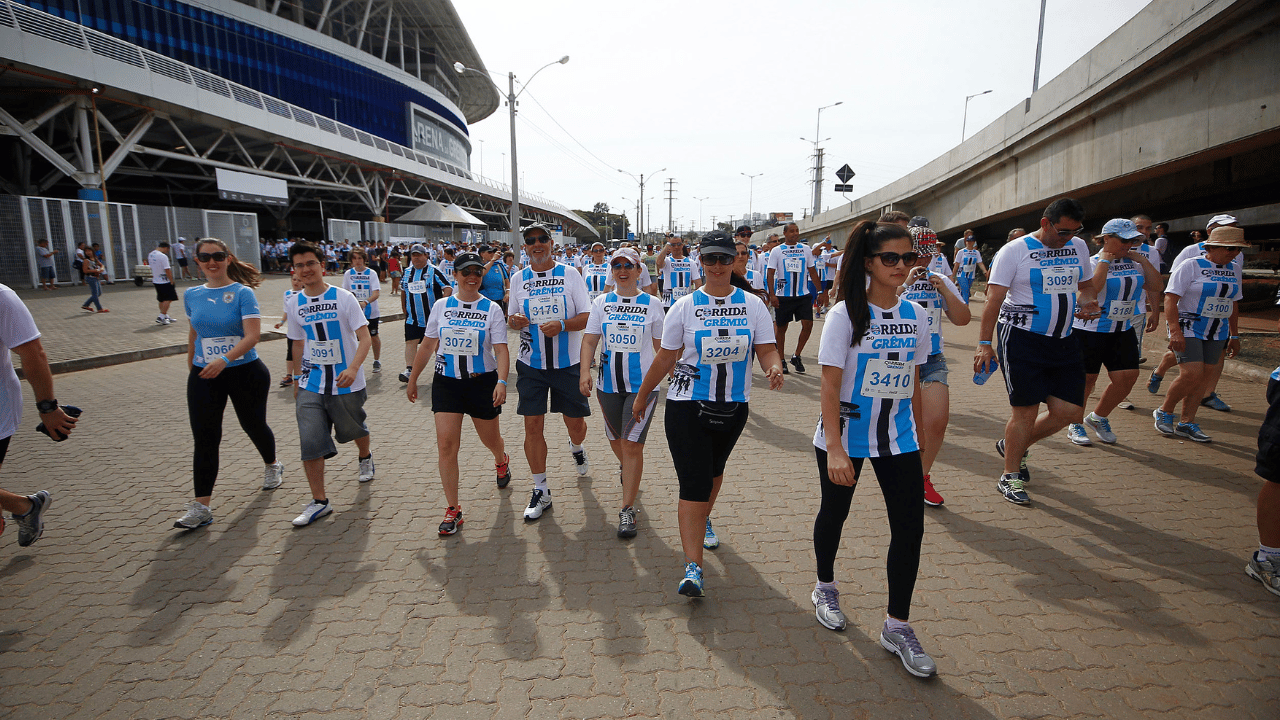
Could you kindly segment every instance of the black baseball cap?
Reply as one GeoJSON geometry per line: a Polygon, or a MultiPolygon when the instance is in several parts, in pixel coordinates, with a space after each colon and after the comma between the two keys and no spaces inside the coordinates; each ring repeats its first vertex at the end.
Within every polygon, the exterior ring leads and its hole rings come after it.
{"type": "Polygon", "coordinates": [[[459,271],[467,267],[475,266],[483,268],[485,264],[478,254],[470,252],[464,252],[457,256],[454,263],[454,271],[459,271]]]}
{"type": "Polygon", "coordinates": [[[753,234],[753,229],[748,225],[743,225],[738,227],[735,231],[735,236],[745,234],[749,236],[753,234]]]}
{"type": "Polygon", "coordinates": [[[735,241],[727,233],[718,230],[707,233],[702,238],[699,245],[699,253],[703,255],[714,254],[723,254],[736,256],[737,250],[735,241]]]}

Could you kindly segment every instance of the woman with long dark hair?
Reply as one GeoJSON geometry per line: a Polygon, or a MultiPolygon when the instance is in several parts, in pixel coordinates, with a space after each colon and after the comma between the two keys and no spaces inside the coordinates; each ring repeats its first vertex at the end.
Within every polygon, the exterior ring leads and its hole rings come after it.
{"type": "Polygon", "coordinates": [[[863,221],[852,231],[839,275],[842,301],[831,310],[824,326],[818,357],[822,372],[820,420],[814,438],[822,498],[813,533],[818,582],[811,596],[819,623],[832,630],[844,630],[846,620],[840,609],[834,566],[843,527],[865,459],[869,458],[884,496],[891,533],[887,560],[888,612],[879,640],[884,648],[900,657],[905,668],[916,677],[935,675],[937,666],[923,650],[908,622],[911,598],[918,570],[923,532],[924,483],[917,429],[920,417],[919,366],[926,362],[930,348],[929,313],[922,307],[897,295],[917,257],[908,231],[898,225],[863,221]]]}
{"type": "Polygon", "coordinates": [[[190,369],[187,386],[189,419],[194,439],[193,467],[194,497],[185,514],[174,522],[175,528],[192,529],[212,523],[211,498],[219,467],[219,453],[225,407],[229,398],[241,425],[265,463],[263,486],[264,491],[281,485],[283,466],[277,461],[275,438],[266,420],[267,397],[271,386],[271,374],[255,351],[260,338],[261,312],[253,290],[260,282],[257,269],[235,257],[221,240],[206,237],[196,243],[195,257],[207,283],[188,289],[183,296],[184,308],[191,325],[187,356],[190,369]]]}

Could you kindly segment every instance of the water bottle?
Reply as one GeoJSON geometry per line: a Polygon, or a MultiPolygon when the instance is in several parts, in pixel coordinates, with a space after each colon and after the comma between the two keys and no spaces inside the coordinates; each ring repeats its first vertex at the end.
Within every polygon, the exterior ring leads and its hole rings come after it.
{"type": "Polygon", "coordinates": [[[980,371],[975,373],[973,380],[974,384],[981,386],[991,377],[998,368],[998,358],[992,357],[987,366],[980,371]]]}

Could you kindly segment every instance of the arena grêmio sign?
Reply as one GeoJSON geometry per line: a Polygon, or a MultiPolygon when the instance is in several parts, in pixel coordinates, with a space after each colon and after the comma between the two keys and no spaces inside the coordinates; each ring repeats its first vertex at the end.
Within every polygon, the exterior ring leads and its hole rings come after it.
{"type": "Polygon", "coordinates": [[[429,110],[413,103],[408,103],[409,122],[412,134],[412,146],[415,150],[444,160],[463,169],[470,170],[469,156],[471,147],[469,141],[461,134],[441,120],[437,119],[429,110]]]}

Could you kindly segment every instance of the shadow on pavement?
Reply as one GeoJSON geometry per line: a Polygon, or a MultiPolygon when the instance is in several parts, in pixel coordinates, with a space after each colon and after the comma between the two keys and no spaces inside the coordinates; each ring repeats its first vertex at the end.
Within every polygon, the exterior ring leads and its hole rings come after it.
{"type": "Polygon", "coordinates": [[[130,608],[152,612],[130,633],[130,642],[134,647],[161,643],[182,628],[181,615],[194,605],[219,603],[234,599],[236,578],[228,573],[247,555],[253,552],[258,542],[258,524],[262,513],[271,503],[272,495],[264,492],[256,495],[250,503],[226,520],[220,519],[214,504],[215,518],[213,525],[186,531],[171,530],[147,567],[147,576],[137,588],[129,602],[130,608]]]}
{"type": "MultiPolygon", "coordinates": [[[[334,513],[308,526],[291,529],[286,538],[284,548],[274,563],[269,588],[272,601],[283,600],[288,603],[273,620],[269,621],[263,639],[270,646],[281,649],[290,645],[310,628],[315,610],[327,598],[340,598],[371,581],[376,572],[376,565],[361,559],[369,545],[371,529],[370,506],[371,483],[362,483],[350,506],[337,505],[334,513]]],[[[330,466],[328,480],[331,484],[337,481],[330,466]]]]}

